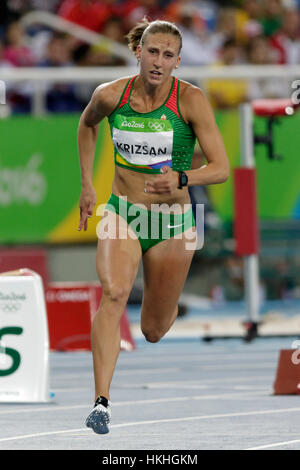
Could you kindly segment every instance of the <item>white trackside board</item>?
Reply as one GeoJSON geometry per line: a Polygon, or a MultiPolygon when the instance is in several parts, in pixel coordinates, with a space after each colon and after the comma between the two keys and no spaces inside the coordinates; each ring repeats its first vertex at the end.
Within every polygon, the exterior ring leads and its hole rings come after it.
{"type": "Polygon", "coordinates": [[[18,275],[0,275],[0,402],[50,402],[49,389],[49,350],[48,327],[44,290],[41,277],[33,271],[25,268],[18,271],[18,275]]]}

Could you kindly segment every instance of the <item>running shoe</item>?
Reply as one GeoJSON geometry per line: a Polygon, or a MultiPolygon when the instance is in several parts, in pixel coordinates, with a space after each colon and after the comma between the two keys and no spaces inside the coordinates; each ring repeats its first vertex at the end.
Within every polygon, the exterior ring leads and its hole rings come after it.
{"type": "Polygon", "coordinates": [[[92,428],[95,433],[100,434],[107,434],[109,431],[109,425],[111,417],[111,412],[110,408],[112,403],[104,397],[99,396],[96,401],[94,407],[86,419],[85,423],[87,427],[92,428]]]}

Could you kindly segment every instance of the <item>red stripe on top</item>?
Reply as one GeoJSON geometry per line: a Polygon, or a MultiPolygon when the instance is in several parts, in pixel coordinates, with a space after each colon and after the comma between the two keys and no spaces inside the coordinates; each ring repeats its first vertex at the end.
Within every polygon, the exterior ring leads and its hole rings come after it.
{"type": "Polygon", "coordinates": [[[168,108],[172,111],[180,118],[180,115],[178,110],[177,101],[178,80],[176,77],[175,77],[173,89],[172,90],[169,98],[165,105],[168,108]]]}
{"type": "Polygon", "coordinates": [[[133,81],[136,77],[135,75],[129,82],[124,94],[121,102],[119,106],[120,109],[123,105],[128,104],[129,96],[131,89],[133,81]]]}

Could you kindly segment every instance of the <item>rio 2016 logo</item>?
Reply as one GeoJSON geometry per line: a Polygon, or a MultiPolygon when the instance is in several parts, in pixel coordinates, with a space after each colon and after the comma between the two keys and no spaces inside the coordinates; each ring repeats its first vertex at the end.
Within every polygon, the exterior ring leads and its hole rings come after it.
{"type": "MultiPolygon", "coordinates": [[[[11,357],[12,361],[12,363],[10,367],[6,369],[1,369],[0,367],[0,377],[2,377],[7,376],[12,374],[19,368],[21,361],[21,357],[20,353],[16,350],[12,348],[7,348],[9,347],[1,348],[0,346],[0,353],[2,352],[6,355],[11,357]]],[[[15,327],[7,327],[0,329],[0,343],[1,345],[1,340],[3,336],[8,335],[18,335],[22,334],[23,330],[23,328],[14,326],[15,327]]]]}

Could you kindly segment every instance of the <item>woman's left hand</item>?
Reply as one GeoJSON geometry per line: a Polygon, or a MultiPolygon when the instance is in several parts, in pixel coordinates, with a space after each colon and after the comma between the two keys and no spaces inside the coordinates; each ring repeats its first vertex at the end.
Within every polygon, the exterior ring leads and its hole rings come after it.
{"type": "Polygon", "coordinates": [[[177,172],[172,170],[169,166],[165,166],[161,168],[161,175],[154,176],[151,180],[145,181],[145,187],[144,191],[147,193],[167,193],[171,194],[178,188],[179,180],[177,172]]]}

